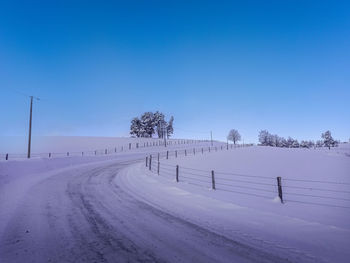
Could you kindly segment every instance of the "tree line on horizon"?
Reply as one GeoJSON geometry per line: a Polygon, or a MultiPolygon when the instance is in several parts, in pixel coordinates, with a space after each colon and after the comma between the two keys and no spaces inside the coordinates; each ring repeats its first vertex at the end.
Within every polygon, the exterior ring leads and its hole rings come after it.
{"type": "MultiPolygon", "coordinates": [[[[299,141],[290,137],[286,139],[275,134],[271,134],[266,130],[261,130],[258,137],[259,141],[259,145],[264,146],[280,147],[291,148],[303,148],[324,147],[328,147],[330,150],[330,147],[337,147],[340,141],[334,140],[329,130],[321,134],[322,140],[318,140],[315,142],[311,140],[303,140],[299,141]]],[[[229,131],[227,138],[228,141],[232,141],[235,144],[241,140],[241,136],[235,128],[229,131]]]]}
{"type": "Polygon", "coordinates": [[[141,117],[136,117],[131,120],[130,133],[131,137],[139,137],[152,138],[153,134],[157,133],[158,138],[170,138],[174,131],[173,126],[174,117],[172,115],[168,122],[165,119],[165,115],[158,111],[155,112],[146,112],[141,115],[141,117]]]}
{"type": "Polygon", "coordinates": [[[329,130],[321,134],[321,136],[322,140],[318,140],[315,142],[311,140],[301,140],[300,143],[295,139],[289,137],[286,139],[277,135],[271,134],[266,130],[262,130],[259,134],[259,141],[260,145],[265,146],[279,147],[294,148],[303,148],[324,147],[328,147],[330,150],[330,147],[337,147],[339,143],[337,140],[334,140],[329,130]]]}

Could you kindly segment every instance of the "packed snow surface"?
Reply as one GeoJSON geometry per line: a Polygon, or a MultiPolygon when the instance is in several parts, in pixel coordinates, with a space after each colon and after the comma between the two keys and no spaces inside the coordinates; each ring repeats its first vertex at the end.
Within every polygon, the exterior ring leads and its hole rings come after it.
{"type": "MultiPolygon", "coordinates": [[[[173,144],[166,147],[154,146],[107,154],[21,160],[0,161],[0,262],[225,262],[348,262],[350,239],[350,201],[350,150],[348,145],[342,145],[337,149],[283,149],[267,147],[229,147],[225,144],[214,143],[209,153],[210,142],[198,142],[193,144],[173,144]],[[279,201],[276,179],[281,176],[284,204],[279,201]],[[216,190],[212,189],[212,169],[215,177],[216,190]],[[179,165],[178,182],[176,182],[176,165],[179,165]],[[151,168],[148,162],[152,153],[151,168]],[[160,154],[158,175],[158,152],[160,154]],[[148,159],[147,168],[145,160],[146,155],[148,159]]],[[[70,149],[78,152],[83,149],[70,149]]]]}

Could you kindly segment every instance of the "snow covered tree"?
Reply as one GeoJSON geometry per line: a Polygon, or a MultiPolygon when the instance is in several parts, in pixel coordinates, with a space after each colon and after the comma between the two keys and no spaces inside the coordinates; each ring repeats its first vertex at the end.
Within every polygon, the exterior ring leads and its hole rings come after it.
{"type": "Polygon", "coordinates": [[[163,138],[164,135],[168,137],[168,138],[174,133],[173,126],[174,117],[172,116],[169,122],[169,124],[165,121],[165,117],[163,113],[157,111],[154,113],[150,112],[146,112],[142,115],[140,119],[136,117],[131,121],[130,132],[131,136],[142,137],[152,137],[155,132],[157,132],[159,138],[163,138]],[[163,127],[165,129],[165,133],[163,136],[163,127]]]}
{"type": "Polygon", "coordinates": [[[142,127],[141,120],[139,118],[135,117],[131,122],[130,130],[130,134],[135,136],[138,137],[142,137],[142,127]]]}
{"type": "Polygon", "coordinates": [[[171,138],[170,137],[173,133],[174,132],[173,125],[174,118],[172,115],[169,121],[169,124],[167,126],[167,138],[171,138]]]}
{"type": "MultiPolygon", "coordinates": [[[[310,148],[315,147],[315,143],[312,141],[302,140],[300,144],[299,144],[298,140],[291,138],[293,137],[288,137],[288,139],[286,139],[277,135],[273,135],[271,134],[266,130],[262,130],[259,134],[259,139],[260,145],[267,146],[280,147],[293,148],[297,148],[301,147],[306,148],[310,148]]],[[[336,145],[336,144],[335,140],[332,145],[336,145]]]]}
{"type": "Polygon", "coordinates": [[[156,125],[156,129],[158,137],[159,138],[163,138],[163,132],[162,128],[167,126],[167,123],[166,123],[164,114],[159,112],[160,111],[156,111],[153,116],[154,116],[154,124],[156,125]]]}
{"type": "Polygon", "coordinates": [[[141,137],[147,137],[152,138],[152,136],[155,132],[155,129],[154,116],[152,112],[145,112],[141,117],[142,132],[143,136],[141,137]]]}
{"type": "Polygon", "coordinates": [[[282,137],[281,139],[278,135],[272,135],[271,137],[273,146],[277,147],[281,147],[281,141],[282,137]]]}
{"type": "Polygon", "coordinates": [[[270,142],[271,138],[271,136],[267,130],[262,130],[261,132],[260,130],[259,137],[259,141],[262,146],[268,146],[270,142]]]}
{"type": "Polygon", "coordinates": [[[300,146],[299,142],[297,141],[299,140],[293,139],[293,144],[292,142],[291,148],[299,148],[300,146]]]}
{"type": "Polygon", "coordinates": [[[314,148],[315,147],[315,143],[313,141],[309,140],[308,143],[308,148],[314,148]]]}
{"type": "Polygon", "coordinates": [[[305,140],[302,140],[300,143],[300,147],[303,148],[309,148],[309,142],[305,140]]]}
{"type": "Polygon", "coordinates": [[[282,137],[280,141],[280,147],[288,147],[288,144],[286,139],[282,137]]]}
{"type": "Polygon", "coordinates": [[[331,135],[331,133],[329,130],[327,131],[320,136],[322,137],[324,146],[328,147],[330,149],[331,146],[334,146],[334,142],[335,144],[334,140],[331,135]]]}
{"type": "Polygon", "coordinates": [[[298,141],[290,137],[288,137],[287,142],[288,147],[291,148],[298,148],[300,146],[298,141]]]}
{"type": "Polygon", "coordinates": [[[234,144],[237,144],[235,143],[241,140],[241,136],[237,130],[233,129],[231,130],[230,131],[227,137],[227,140],[232,141],[233,141],[234,144]]]}
{"type": "Polygon", "coordinates": [[[316,143],[316,147],[323,147],[324,144],[322,140],[317,140],[316,143]]]}

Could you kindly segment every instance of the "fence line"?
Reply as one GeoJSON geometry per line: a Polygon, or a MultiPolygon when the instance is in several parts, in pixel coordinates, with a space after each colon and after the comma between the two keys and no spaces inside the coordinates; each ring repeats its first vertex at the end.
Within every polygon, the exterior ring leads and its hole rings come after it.
{"type": "MultiPolygon", "coordinates": [[[[90,156],[105,155],[117,153],[126,152],[130,150],[142,149],[143,148],[165,146],[164,141],[160,139],[157,139],[153,141],[143,142],[138,142],[128,143],[121,145],[117,147],[110,147],[102,149],[91,150],[83,151],[78,151],[56,152],[32,153],[30,158],[48,158],[61,157],[84,156],[90,156]]],[[[210,143],[210,140],[178,140],[174,139],[174,140],[167,141],[167,146],[174,145],[182,145],[204,143],[210,143]]],[[[27,159],[27,154],[25,153],[21,154],[17,153],[9,154],[11,153],[0,153],[0,160],[23,159],[27,159]]],[[[214,142],[218,143],[217,141],[214,142]]]]}
{"type": "MultiPolygon", "coordinates": [[[[152,168],[149,171],[181,183],[182,182],[206,189],[211,189],[226,192],[228,192],[272,200],[278,195],[282,204],[288,202],[337,208],[350,209],[350,199],[345,197],[333,196],[331,194],[337,193],[344,194],[350,194],[350,191],[339,189],[320,188],[316,185],[321,183],[330,188],[335,185],[347,187],[350,183],[331,181],[304,180],[300,179],[283,179],[280,177],[272,177],[238,173],[220,172],[215,171],[215,176],[213,171],[180,166],[162,162],[158,161],[154,167],[158,169],[152,168]],[[293,183],[313,184],[309,187],[284,184],[283,182],[293,183]],[[323,202],[333,200],[345,202],[345,205],[323,202]],[[328,193],[330,195],[315,194],[309,194],[308,191],[316,191],[328,193]],[[297,200],[298,197],[306,197],[311,200],[297,200]],[[295,189],[303,192],[289,192],[288,189],[295,189]],[[226,175],[240,178],[224,178],[223,175],[226,175]],[[274,194],[271,196],[264,195],[259,192],[274,194]],[[246,191],[237,190],[237,188],[241,189],[246,191]],[[317,200],[315,203],[313,199],[317,200]],[[255,186],[260,186],[260,188],[255,186]]],[[[195,147],[192,152],[187,149],[181,151],[177,150],[176,154],[172,155],[175,159],[182,154],[183,156],[194,155],[197,149],[195,147]]],[[[211,150],[216,149],[223,151],[229,149],[229,147],[208,147],[206,151],[211,152],[211,150]]]]}

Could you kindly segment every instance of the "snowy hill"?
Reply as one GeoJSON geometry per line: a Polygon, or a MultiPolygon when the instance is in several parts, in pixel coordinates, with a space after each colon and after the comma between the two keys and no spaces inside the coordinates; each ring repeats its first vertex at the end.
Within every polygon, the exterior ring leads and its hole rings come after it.
{"type": "Polygon", "coordinates": [[[243,242],[270,250],[282,255],[289,255],[290,261],[307,262],[347,262],[350,255],[348,249],[350,242],[350,170],[350,146],[346,144],[334,149],[290,149],[254,146],[256,147],[241,148],[201,154],[181,156],[167,160],[161,158],[159,172],[156,162],[150,170],[143,165],[135,166],[133,171],[125,171],[125,176],[116,178],[118,183],[123,185],[140,198],[170,211],[177,215],[231,238],[239,236],[243,242]],[[282,177],[282,184],[284,204],[281,204],[278,194],[277,181],[278,176],[282,177]],[[215,171],[215,183],[216,191],[212,190],[211,170],[215,171]],[[178,182],[176,182],[176,165],[179,165],[178,182]],[[288,254],[293,251],[293,255],[288,254]]]}
{"type": "Polygon", "coordinates": [[[45,154],[32,159],[18,158],[0,161],[0,262],[92,262],[118,261],[123,262],[147,261],[194,262],[347,262],[350,255],[348,248],[350,244],[350,161],[350,146],[346,144],[330,149],[288,149],[254,146],[236,148],[216,141],[212,147],[210,142],[175,140],[167,147],[155,144],[160,140],[79,138],[71,137],[58,140],[41,150],[70,151],[75,154],[49,157],[45,154]],[[276,177],[281,177],[284,204],[280,203],[276,177]],[[215,190],[213,190],[212,171],[215,179],[215,190]],[[101,152],[94,154],[95,148],[102,148],[101,152]],[[178,182],[176,182],[176,165],[178,169],[178,182]],[[132,149],[127,147],[132,142],[132,149]],[[103,149],[108,148],[107,155],[103,149]],[[114,152],[116,146],[119,150],[114,152]]]}

